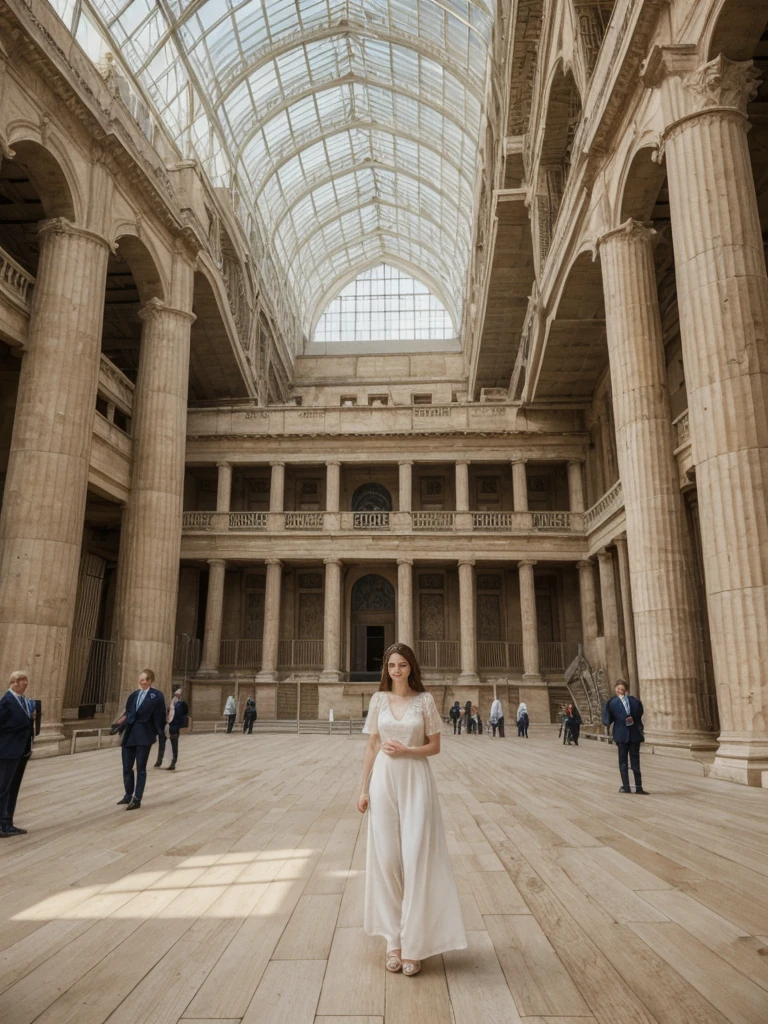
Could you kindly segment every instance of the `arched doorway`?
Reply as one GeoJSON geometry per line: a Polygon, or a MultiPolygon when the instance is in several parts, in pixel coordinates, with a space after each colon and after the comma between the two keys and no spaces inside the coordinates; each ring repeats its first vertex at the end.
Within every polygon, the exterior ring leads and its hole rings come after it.
{"type": "Polygon", "coordinates": [[[380,484],[371,482],[363,484],[354,491],[352,498],[352,512],[392,512],[392,500],[391,495],[387,488],[380,484]]]}
{"type": "Polygon", "coordinates": [[[368,574],[357,580],[353,586],[351,596],[351,656],[350,677],[351,681],[374,681],[380,677],[384,651],[394,641],[395,619],[395,591],[393,585],[385,578],[377,574],[368,574]]]}

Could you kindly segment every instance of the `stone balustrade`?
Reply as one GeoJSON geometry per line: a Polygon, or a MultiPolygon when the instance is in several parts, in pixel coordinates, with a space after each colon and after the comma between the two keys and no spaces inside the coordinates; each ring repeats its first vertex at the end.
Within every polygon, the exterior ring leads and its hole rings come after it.
{"type": "Polygon", "coordinates": [[[624,502],[621,481],[619,481],[608,491],[590,508],[583,515],[585,531],[589,534],[606,520],[623,508],[624,502]]]}
{"type": "Polygon", "coordinates": [[[31,303],[31,295],[36,279],[22,267],[4,250],[0,247],[0,291],[5,296],[28,311],[31,303]]]}
{"type": "Polygon", "coordinates": [[[133,415],[135,385],[112,361],[102,354],[100,360],[98,390],[99,395],[129,417],[133,415]]]}

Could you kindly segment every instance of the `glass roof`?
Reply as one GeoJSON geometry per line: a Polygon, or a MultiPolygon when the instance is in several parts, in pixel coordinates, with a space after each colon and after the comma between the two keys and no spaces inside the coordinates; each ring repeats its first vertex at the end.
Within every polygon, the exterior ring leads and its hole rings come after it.
{"type": "Polygon", "coordinates": [[[52,2],[91,57],[98,60],[105,45],[126,64],[184,156],[198,159],[215,186],[230,188],[247,232],[255,227],[276,269],[288,282],[294,309],[308,335],[329,298],[357,273],[384,260],[411,269],[435,291],[458,326],[469,263],[489,75],[489,50],[496,0],[60,0],[52,2]]]}

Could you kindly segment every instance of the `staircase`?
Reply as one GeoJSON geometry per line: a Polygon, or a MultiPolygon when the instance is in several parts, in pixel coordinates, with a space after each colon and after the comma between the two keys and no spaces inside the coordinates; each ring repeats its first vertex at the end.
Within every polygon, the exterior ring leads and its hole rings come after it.
{"type": "Polygon", "coordinates": [[[593,670],[585,656],[581,645],[578,645],[578,654],[565,671],[564,680],[572,701],[581,714],[584,725],[592,725],[597,726],[602,724],[602,710],[610,695],[607,678],[603,669],[593,670]]]}

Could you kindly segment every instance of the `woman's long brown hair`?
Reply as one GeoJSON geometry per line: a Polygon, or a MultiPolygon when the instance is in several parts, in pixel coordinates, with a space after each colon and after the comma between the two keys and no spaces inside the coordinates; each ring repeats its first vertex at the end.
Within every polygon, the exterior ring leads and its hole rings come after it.
{"type": "Polygon", "coordinates": [[[392,691],[392,682],[388,672],[388,662],[392,654],[399,654],[407,661],[410,667],[410,672],[407,684],[416,692],[426,692],[421,679],[421,672],[415,654],[410,647],[402,643],[394,643],[384,652],[380,687],[379,691],[392,691]]]}

